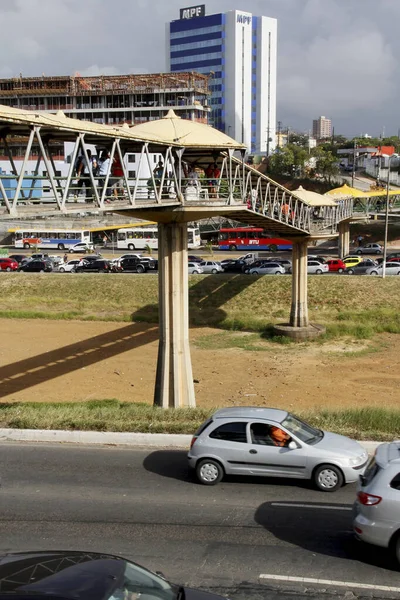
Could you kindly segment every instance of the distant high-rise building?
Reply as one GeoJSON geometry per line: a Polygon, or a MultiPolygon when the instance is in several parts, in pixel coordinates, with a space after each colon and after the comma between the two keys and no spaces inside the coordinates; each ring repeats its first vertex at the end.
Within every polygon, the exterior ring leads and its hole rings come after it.
{"type": "Polygon", "coordinates": [[[319,118],[313,121],[313,137],[317,139],[323,139],[331,137],[332,133],[332,121],[324,116],[320,116],[319,118]]]}
{"type": "Polygon", "coordinates": [[[205,15],[205,5],[185,9],[180,10],[180,19],[167,23],[167,70],[172,71],[197,71],[203,74],[210,74],[211,106],[212,110],[210,123],[215,127],[246,145],[251,152],[270,153],[276,146],[276,87],[277,65],[277,19],[254,15],[248,12],[233,10],[229,12],[209,15],[205,15]]]}

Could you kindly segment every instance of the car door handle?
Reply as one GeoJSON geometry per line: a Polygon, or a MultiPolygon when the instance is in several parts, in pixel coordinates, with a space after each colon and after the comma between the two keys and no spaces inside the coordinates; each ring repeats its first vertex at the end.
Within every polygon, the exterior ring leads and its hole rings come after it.
{"type": "Polygon", "coordinates": [[[258,453],[257,450],[253,449],[252,449],[248,452],[252,454],[257,454],[258,453]]]}

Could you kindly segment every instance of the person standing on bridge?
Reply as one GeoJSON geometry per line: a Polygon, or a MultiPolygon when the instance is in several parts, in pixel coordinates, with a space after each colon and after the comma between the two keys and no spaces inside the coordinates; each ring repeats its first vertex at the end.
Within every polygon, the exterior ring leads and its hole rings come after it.
{"type": "MultiPolygon", "coordinates": [[[[100,157],[99,162],[99,185],[102,192],[105,187],[105,185],[110,163],[110,151],[106,150],[103,150],[100,157]]],[[[110,199],[108,198],[111,194],[111,190],[108,186],[106,190],[105,201],[110,204],[110,199]]]]}

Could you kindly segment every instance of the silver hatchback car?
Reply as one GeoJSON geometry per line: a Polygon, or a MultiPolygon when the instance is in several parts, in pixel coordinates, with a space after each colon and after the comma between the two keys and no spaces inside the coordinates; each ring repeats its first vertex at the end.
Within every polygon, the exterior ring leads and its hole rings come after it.
{"type": "Polygon", "coordinates": [[[200,427],[193,437],[188,456],[189,466],[195,469],[198,480],[204,485],[216,485],[225,474],[282,477],[312,480],[321,491],[333,492],[346,483],[355,482],[364,471],[368,458],[366,450],[357,442],[343,436],[317,429],[284,410],[250,407],[232,407],[219,410],[200,427]]]}
{"type": "Polygon", "coordinates": [[[360,479],[356,501],[354,505],[354,518],[353,525],[356,536],[361,540],[375,545],[392,549],[398,562],[400,563],[400,441],[380,445],[368,464],[364,474],[360,479]]]}

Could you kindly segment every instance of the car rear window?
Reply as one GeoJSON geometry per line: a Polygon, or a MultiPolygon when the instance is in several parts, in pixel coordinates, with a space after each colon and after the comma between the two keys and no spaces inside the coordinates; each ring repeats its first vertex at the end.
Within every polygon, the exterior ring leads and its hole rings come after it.
{"type": "Polygon", "coordinates": [[[391,480],[390,485],[391,489],[392,488],[400,491],[400,473],[399,473],[391,480]]]}
{"type": "Polygon", "coordinates": [[[369,462],[367,466],[364,474],[362,477],[362,486],[365,487],[369,485],[375,477],[380,470],[379,466],[376,462],[375,457],[372,457],[369,462]]]}
{"type": "Polygon", "coordinates": [[[246,432],[247,422],[232,422],[221,425],[211,432],[209,436],[210,438],[242,443],[247,443],[247,437],[246,432]]]}
{"type": "Polygon", "coordinates": [[[210,418],[204,422],[198,429],[195,433],[194,435],[198,437],[199,436],[204,432],[209,425],[213,422],[212,418],[210,418]]]}

